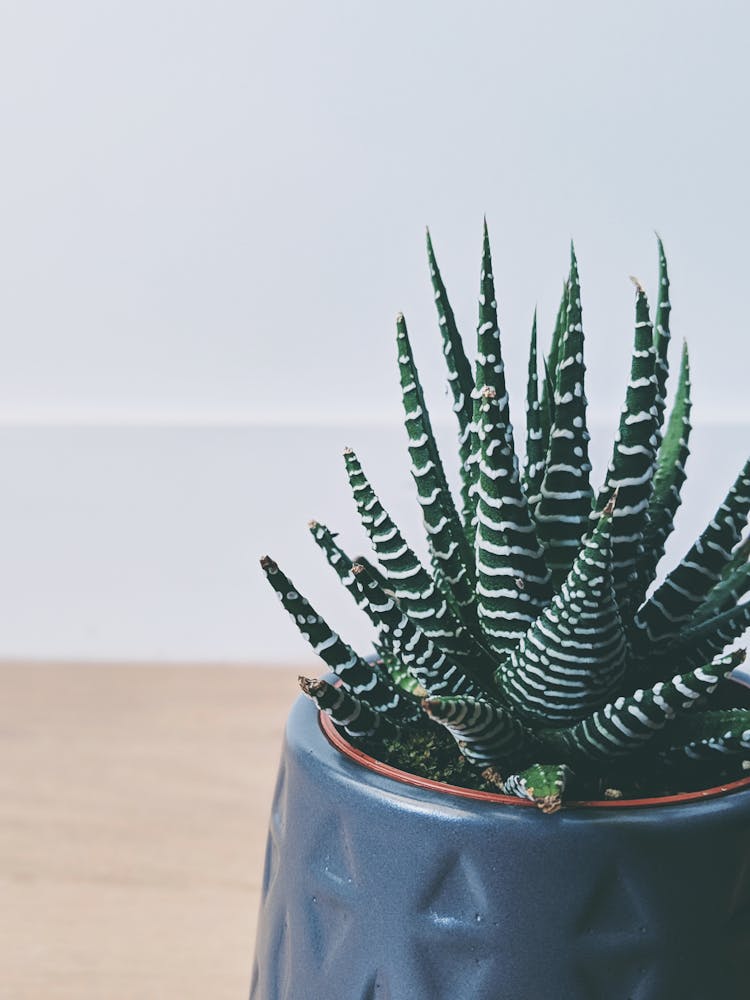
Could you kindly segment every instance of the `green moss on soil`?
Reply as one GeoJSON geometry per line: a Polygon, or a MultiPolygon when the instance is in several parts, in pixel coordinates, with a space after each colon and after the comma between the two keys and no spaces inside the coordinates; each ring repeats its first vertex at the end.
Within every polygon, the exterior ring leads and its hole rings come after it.
{"type": "MultiPolygon", "coordinates": [[[[381,740],[363,739],[351,742],[371,757],[405,772],[432,780],[469,789],[498,793],[498,787],[485,779],[460,753],[453,738],[441,727],[426,723],[399,735],[381,740]]],[[[653,760],[648,761],[650,769],[634,759],[618,768],[616,764],[605,774],[592,777],[577,773],[568,791],[567,799],[591,799],[603,797],[605,789],[617,789],[624,799],[667,796],[701,790],[747,777],[750,772],[744,771],[741,760],[731,759],[723,767],[693,762],[684,766],[654,773],[653,760]]]]}
{"type": "Polygon", "coordinates": [[[484,779],[481,775],[460,753],[455,742],[444,728],[430,724],[413,727],[409,732],[402,732],[398,738],[389,738],[380,741],[362,740],[357,743],[358,747],[371,756],[398,769],[424,778],[471,789],[497,792],[498,788],[484,779]]]}

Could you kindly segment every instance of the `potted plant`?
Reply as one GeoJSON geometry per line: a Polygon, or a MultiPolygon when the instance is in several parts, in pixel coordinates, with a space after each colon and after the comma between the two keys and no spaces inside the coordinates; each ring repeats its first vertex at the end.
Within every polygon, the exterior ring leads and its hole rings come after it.
{"type": "Polygon", "coordinates": [[[680,501],[690,430],[690,379],[687,349],[683,350],[674,402],[665,424],[670,318],[668,266],[659,240],[659,287],[653,326],[645,290],[636,282],[633,362],[611,460],[598,494],[590,486],[580,285],[574,251],[542,376],[538,372],[536,317],[532,328],[526,412],[526,462],[519,466],[509,412],[488,235],[484,229],[476,367],[468,363],[428,235],[429,261],[459,433],[461,499],[455,503],[438,453],[403,316],[397,318],[398,362],[412,470],[429,543],[430,569],[421,563],[383,507],[352,450],[345,451],[346,473],[378,563],[350,559],[326,527],[313,521],[310,531],[341,580],[378,629],[377,660],[361,658],[334,632],[270,557],[261,564],[282,604],[333,674],[320,680],[299,678],[304,694],[290,713],[271,820],[252,991],[252,1000],[558,1000],[695,1000],[747,998],[750,988],[750,796],[744,758],[750,758],[750,714],[745,689],[734,682],[744,653],[726,651],[750,624],[748,545],[742,538],[750,509],[750,462],[745,466],[695,545],[661,583],[653,583],[680,501]]]}

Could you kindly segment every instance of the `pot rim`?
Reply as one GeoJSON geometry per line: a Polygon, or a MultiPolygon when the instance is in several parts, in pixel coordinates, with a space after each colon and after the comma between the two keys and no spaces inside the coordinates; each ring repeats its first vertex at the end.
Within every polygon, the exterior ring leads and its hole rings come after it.
{"type": "MultiPolygon", "coordinates": [[[[318,720],[321,731],[332,746],[355,763],[379,775],[416,788],[467,799],[526,808],[537,808],[536,803],[514,796],[466,788],[415,775],[380,761],[355,747],[341,734],[327,714],[318,711],[318,720]]],[[[635,799],[570,801],[565,803],[565,809],[619,809],[667,806],[725,796],[740,790],[750,788],[750,776],[706,789],[667,796],[635,799]]]]}

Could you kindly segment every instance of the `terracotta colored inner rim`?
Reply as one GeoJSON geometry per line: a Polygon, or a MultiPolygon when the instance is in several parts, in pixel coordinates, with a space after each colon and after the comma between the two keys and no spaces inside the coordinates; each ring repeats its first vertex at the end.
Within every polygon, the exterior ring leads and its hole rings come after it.
{"type": "MultiPolygon", "coordinates": [[[[537,808],[534,802],[513,796],[465,788],[414,775],[377,760],[350,744],[336,728],[329,716],[321,712],[319,718],[321,729],[333,747],[358,764],[380,775],[415,787],[468,799],[525,807],[537,808]]],[[[641,807],[653,807],[694,801],[721,796],[750,786],[750,777],[702,790],[653,798],[609,800],[597,800],[566,802],[566,808],[604,808],[609,809],[641,807]]]]}

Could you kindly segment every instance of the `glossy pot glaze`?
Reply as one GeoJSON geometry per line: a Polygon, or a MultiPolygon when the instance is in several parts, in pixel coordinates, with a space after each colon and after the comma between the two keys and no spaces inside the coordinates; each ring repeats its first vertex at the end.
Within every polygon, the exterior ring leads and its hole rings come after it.
{"type": "Polygon", "coordinates": [[[746,1000],[750,994],[750,789],[745,781],[697,795],[632,803],[586,803],[546,816],[525,802],[423,782],[372,762],[335,734],[333,743],[323,730],[313,703],[301,697],[294,705],[287,724],[269,831],[251,1000],[711,1000],[746,1000]]]}

